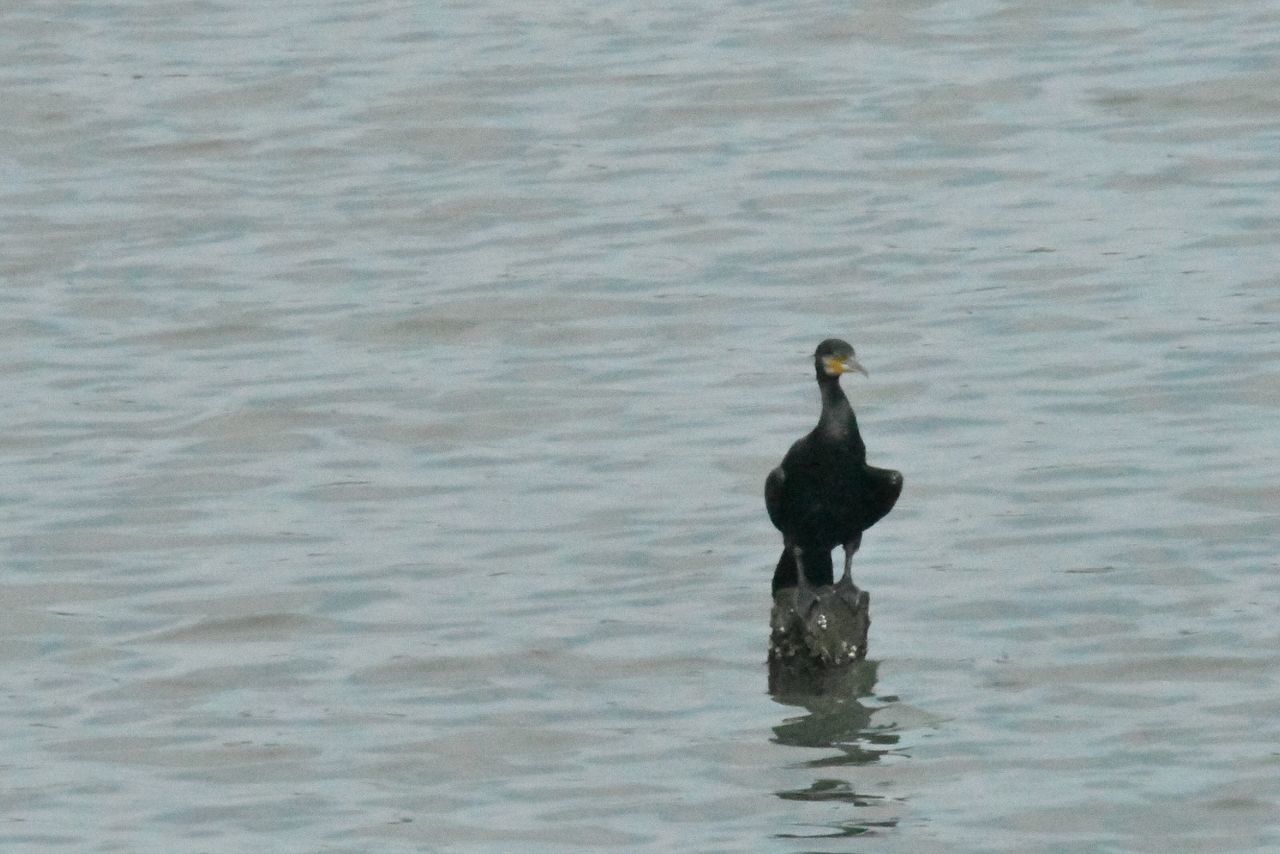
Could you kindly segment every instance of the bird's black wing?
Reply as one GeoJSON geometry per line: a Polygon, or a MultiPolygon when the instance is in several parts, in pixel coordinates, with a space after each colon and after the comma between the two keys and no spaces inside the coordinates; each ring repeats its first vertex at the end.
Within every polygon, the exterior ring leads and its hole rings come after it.
{"type": "Polygon", "coordinates": [[[864,530],[889,513],[896,503],[903,487],[903,475],[898,471],[870,466],[864,466],[868,487],[868,508],[870,515],[866,522],[864,530]]]}
{"type": "Polygon", "coordinates": [[[772,522],[777,529],[785,534],[787,522],[785,511],[784,493],[786,474],[780,465],[771,471],[767,477],[765,485],[765,501],[768,514],[772,522]]]}

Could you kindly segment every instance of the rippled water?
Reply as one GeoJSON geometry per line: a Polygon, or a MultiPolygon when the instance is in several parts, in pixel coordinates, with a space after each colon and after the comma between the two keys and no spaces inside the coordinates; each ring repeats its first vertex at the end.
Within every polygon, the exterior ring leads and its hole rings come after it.
{"type": "Polygon", "coordinates": [[[0,154],[3,527],[0,841],[13,850],[322,851],[626,849],[652,851],[1236,851],[1280,848],[1280,565],[1276,545],[1280,490],[1280,12],[1264,3],[965,2],[590,4],[222,3],[12,4],[0,12],[0,154]],[[762,478],[818,411],[808,354],[828,334],[850,338],[872,375],[849,385],[874,462],[906,473],[899,508],[866,536],[855,575],[874,597],[870,661],[817,696],[767,691],[764,661],[770,572],[780,544],[762,509],[762,478]]]}

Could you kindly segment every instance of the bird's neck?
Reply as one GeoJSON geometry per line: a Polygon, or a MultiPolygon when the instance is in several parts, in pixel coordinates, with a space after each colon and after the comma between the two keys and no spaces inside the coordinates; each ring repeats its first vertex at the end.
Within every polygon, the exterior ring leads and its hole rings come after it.
{"type": "Polygon", "coordinates": [[[830,438],[850,443],[865,454],[865,450],[859,432],[855,415],[850,403],[837,378],[820,372],[818,382],[822,399],[822,410],[817,429],[830,438]]]}

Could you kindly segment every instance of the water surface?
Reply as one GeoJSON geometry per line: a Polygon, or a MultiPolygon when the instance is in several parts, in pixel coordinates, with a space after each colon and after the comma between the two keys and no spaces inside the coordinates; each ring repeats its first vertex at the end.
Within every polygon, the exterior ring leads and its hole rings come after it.
{"type": "Polygon", "coordinates": [[[1280,647],[1277,643],[1280,371],[1280,14],[1259,4],[965,2],[593,4],[249,4],[23,4],[0,12],[0,74],[7,119],[0,133],[0,371],[4,384],[0,659],[4,844],[25,850],[526,851],[1261,851],[1280,847],[1280,647]],[[874,598],[870,661],[816,696],[766,690],[767,583],[780,544],[762,508],[762,477],[817,416],[809,353],[827,335],[851,339],[872,375],[849,384],[873,463],[903,470],[907,486],[896,510],[865,537],[855,573],[874,598]]]}

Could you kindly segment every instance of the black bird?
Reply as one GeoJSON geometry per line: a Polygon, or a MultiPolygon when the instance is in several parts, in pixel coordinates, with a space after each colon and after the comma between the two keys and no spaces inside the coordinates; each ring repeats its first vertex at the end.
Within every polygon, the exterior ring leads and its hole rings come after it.
{"type": "Polygon", "coordinates": [[[772,581],[773,592],[796,585],[801,590],[833,583],[831,550],[838,545],[844,548],[845,561],[840,586],[851,585],[851,562],[864,532],[892,509],[902,490],[903,476],[897,471],[869,466],[854,412],[839,382],[840,375],[853,371],[868,374],[856,360],[853,347],[840,339],[826,339],[818,345],[813,358],[822,401],[821,415],[816,428],[793,444],[778,467],[768,475],[765,486],[766,507],[772,523],[783,535],[784,547],[772,581]]]}

